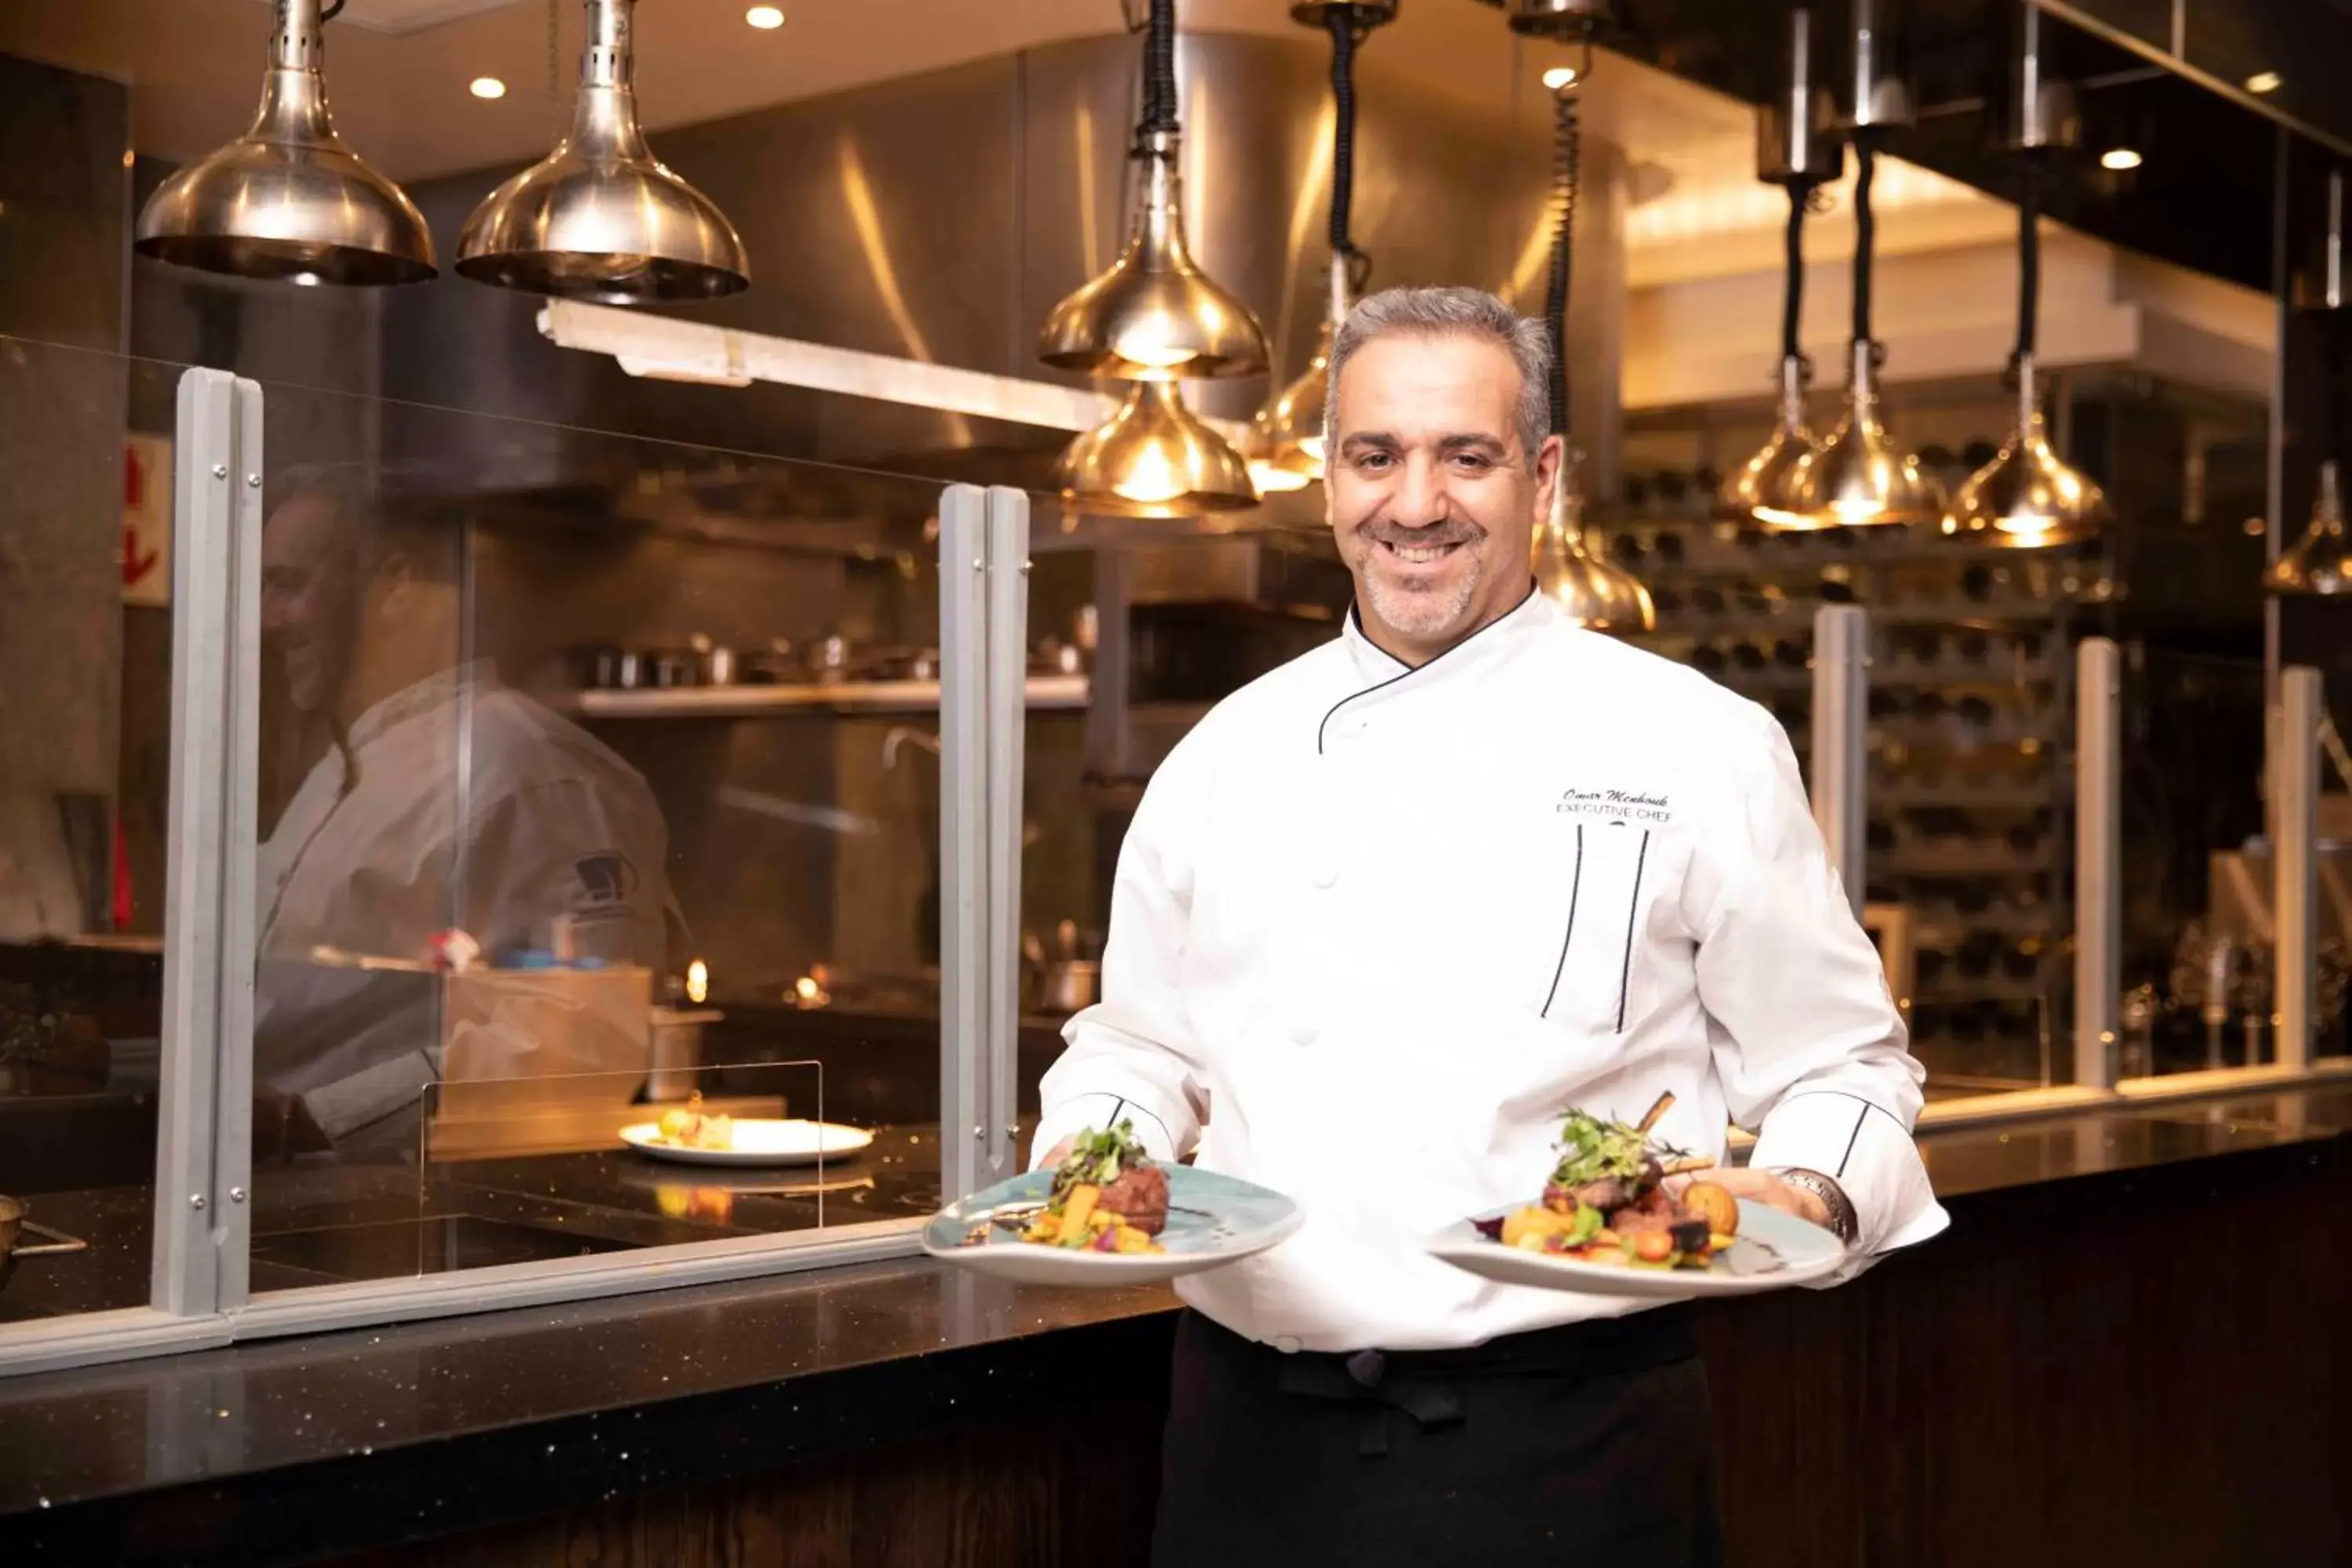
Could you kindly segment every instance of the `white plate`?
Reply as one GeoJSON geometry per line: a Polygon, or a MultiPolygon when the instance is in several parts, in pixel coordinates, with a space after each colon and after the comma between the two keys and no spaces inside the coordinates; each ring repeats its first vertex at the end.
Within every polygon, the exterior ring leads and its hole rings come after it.
{"type": "Polygon", "coordinates": [[[846,1126],[800,1120],[733,1119],[731,1147],[722,1150],[692,1148],[662,1141],[657,1121],[624,1126],[618,1136],[642,1154],[676,1163],[713,1166],[766,1166],[810,1163],[851,1156],[871,1145],[874,1136],[870,1131],[846,1126]]]}
{"type": "Polygon", "coordinates": [[[1107,1254],[1023,1243],[1014,1230],[994,1223],[998,1215],[1025,1215],[1043,1205],[1051,1193],[1052,1171],[1043,1169],[992,1186],[949,1206],[926,1224],[921,1239],[926,1253],[963,1268],[1026,1284],[1125,1287],[1163,1281],[1231,1264],[1268,1249],[1294,1234],[1304,1219],[1295,1203],[1281,1194],[1236,1178],[1181,1165],[1170,1167],[1170,1212],[1158,1253],[1107,1254]]]}
{"type": "MultiPolygon", "coordinates": [[[[1476,1276],[1502,1283],[1605,1296],[1676,1299],[1758,1293],[1816,1280],[1834,1272],[1844,1258],[1844,1247],[1832,1233],[1776,1209],[1743,1199],[1739,1201],[1740,1226],[1732,1247],[1704,1269],[1663,1269],[1588,1262],[1574,1258],[1509,1247],[1478,1231],[1475,1221],[1467,1219],[1440,1233],[1429,1247],[1433,1255],[1476,1276]]],[[[1491,1221],[1512,1211],[1500,1210],[1477,1218],[1491,1221]]]]}

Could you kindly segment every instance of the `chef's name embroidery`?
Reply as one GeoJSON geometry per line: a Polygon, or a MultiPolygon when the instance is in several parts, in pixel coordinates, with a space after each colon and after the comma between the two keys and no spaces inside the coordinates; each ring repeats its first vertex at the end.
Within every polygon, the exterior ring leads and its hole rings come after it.
{"type": "Polygon", "coordinates": [[[1570,789],[1564,792],[1555,809],[1560,814],[1624,822],[1664,824],[1673,820],[1668,796],[1616,789],[1570,789]]]}

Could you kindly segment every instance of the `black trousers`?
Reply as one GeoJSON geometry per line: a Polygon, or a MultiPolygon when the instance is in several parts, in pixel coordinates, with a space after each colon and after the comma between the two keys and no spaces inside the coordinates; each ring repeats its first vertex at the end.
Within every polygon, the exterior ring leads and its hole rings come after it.
{"type": "Polygon", "coordinates": [[[1156,1568],[1338,1568],[1560,1565],[1564,1568],[1719,1568],[1723,1560],[1707,1391],[1689,1309],[1675,1306],[1622,1319],[1511,1336],[1467,1352],[1286,1355],[1236,1335],[1192,1311],[1178,1329],[1153,1560],[1156,1568]]]}

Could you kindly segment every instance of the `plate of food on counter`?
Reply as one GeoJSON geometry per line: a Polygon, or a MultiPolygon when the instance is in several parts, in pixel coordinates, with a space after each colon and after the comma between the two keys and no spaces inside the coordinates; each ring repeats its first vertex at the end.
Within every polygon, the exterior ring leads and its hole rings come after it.
{"type": "Polygon", "coordinates": [[[1602,1295],[1663,1298],[1746,1294],[1805,1283],[1833,1273],[1844,1258],[1844,1247],[1831,1232],[1761,1203],[1738,1199],[1721,1185],[1696,1179],[1674,1192],[1667,1178],[1705,1164],[1654,1142],[1649,1131],[1673,1098],[1665,1095],[1639,1123],[1624,1123],[1576,1110],[1566,1113],[1556,1160],[1536,1200],[1466,1219],[1441,1233],[1430,1247],[1433,1256],[1496,1282],[1602,1295]]]}
{"type": "Polygon", "coordinates": [[[1035,1284],[1129,1285],[1162,1281],[1233,1263],[1268,1249],[1291,1236],[1303,1221],[1297,1205],[1282,1194],[1231,1176],[1154,1161],[1134,1136],[1131,1121],[1080,1133],[1061,1163],[999,1184],[951,1205],[928,1222],[921,1236],[926,1253],[975,1271],[1035,1284]]]}
{"type": "Polygon", "coordinates": [[[746,1167],[810,1164],[851,1157],[872,1144],[872,1132],[845,1125],[793,1119],[737,1117],[706,1111],[699,1093],[684,1105],[665,1110],[656,1120],[624,1126],[618,1136],[632,1148],[653,1158],[691,1164],[746,1167]]]}

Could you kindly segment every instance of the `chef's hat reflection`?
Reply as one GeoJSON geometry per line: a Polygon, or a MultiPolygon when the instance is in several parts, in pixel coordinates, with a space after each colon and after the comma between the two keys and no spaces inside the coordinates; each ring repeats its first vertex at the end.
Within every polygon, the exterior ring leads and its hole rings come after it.
{"type": "Polygon", "coordinates": [[[417,1150],[418,1111],[461,1083],[531,1078],[549,1096],[625,1097],[626,1075],[646,1066],[646,973],[667,970],[677,925],[667,877],[667,828],[644,778],[594,738],[502,682],[488,661],[466,658],[467,509],[437,490],[429,474],[339,468],[289,471],[273,488],[263,537],[261,601],[265,701],[264,774],[291,758],[282,808],[266,797],[257,873],[259,977],[256,1023],[257,1143],[266,1152],[334,1149],[346,1155],[404,1156],[417,1150]],[[471,975],[446,972],[453,948],[483,955],[471,975]]]}

